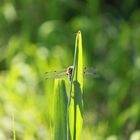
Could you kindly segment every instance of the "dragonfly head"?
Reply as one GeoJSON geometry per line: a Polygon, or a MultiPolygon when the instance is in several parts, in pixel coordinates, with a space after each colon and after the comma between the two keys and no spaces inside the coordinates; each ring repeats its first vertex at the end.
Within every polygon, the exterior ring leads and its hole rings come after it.
{"type": "Polygon", "coordinates": [[[72,75],[73,70],[73,66],[69,66],[67,69],[66,75],[67,74],[68,75],[72,75]]]}

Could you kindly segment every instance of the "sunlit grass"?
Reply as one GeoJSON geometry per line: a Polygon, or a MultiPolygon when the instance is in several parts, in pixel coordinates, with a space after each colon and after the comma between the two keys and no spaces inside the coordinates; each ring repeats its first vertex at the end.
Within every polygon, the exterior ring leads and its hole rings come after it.
{"type": "Polygon", "coordinates": [[[82,39],[80,30],[77,34],[75,44],[75,52],[73,65],[74,67],[72,79],[71,84],[70,96],[71,100],[70,101],[69,112],[69,116],[70,128],[71,136],[72,140],[79,140],[82,128],[83,118],[83,100],[82,96],[83,92],[83,64],[82,47],[82,39]]]}
{"type": "Polygon", "coordinates": [[[66,92],[65,83],[64,81],[60,80],[55,80],[54,93],[54,140],[62,140],[60,139],[69,140],[80,140],[81,130],[82,130],[83,116],[83,100],[82,96],[83,92],[83,66],[82,47],[82,39],[81,32],[79,31],[76,36],[75,47],[75,52],[74,56],[73,67],[72,78],[70,82],[70,90],[66,89],[71,93],[66,92]]]}
{"type": "Polygon", "coordinates": [[[54,125],[54,140],[66,140],[67,138],[67,111],[68,98],[67,97],[66,89],[64,80],[55,80],[54,91],[54,96],[53,94],[54,102],[54,123],[53,121],[54,125]]]}

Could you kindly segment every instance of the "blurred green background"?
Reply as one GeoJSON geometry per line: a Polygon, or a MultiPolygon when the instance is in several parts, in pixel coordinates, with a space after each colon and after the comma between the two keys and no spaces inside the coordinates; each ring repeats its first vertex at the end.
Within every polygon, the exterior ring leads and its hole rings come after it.
{"type": "Polygon", "coordinates": [[[12,132],[13,128],[12,123],[12,115],[14,113],[16,134],[17,140],[51,140],[52,136],[52,122],[51,118],[53,85],[53,81],[44,81],[45,77],[44,72],[64,68],[72,64],[74,53],[75,33],[79,30],[81,30],[83,37],[84,66],[92,67],[96,67],[99,77],[95,79],[87,78],[84,81],[84,122],[82,136],[82,140],[140,140],[140,0],[119,0],[115,1],[111,0],[28,0],[0,0],[0,140],[11,140],[13,136],[12,132]]]}

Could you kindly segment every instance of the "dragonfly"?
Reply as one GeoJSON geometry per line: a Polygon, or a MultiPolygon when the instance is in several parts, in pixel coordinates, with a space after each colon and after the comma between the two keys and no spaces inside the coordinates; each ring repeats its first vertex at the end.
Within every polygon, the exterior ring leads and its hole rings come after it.
{"type": "MultiPolygon", "coordinates": [[[[72,75],[74,67],[72,66],[67,67],[69,68],[63,68],[65,69],[58,70],[47,72],[45,72],[45,78],[46,80],[55,79],[63,78],[63,77],[67,76],[70,81],[72,80],[72,75]]],[[[97,77],[96,70],[92,67],[90,68],[84,67],[83,72],[83,76],[89,76],[94,78],[97,77]]]]}

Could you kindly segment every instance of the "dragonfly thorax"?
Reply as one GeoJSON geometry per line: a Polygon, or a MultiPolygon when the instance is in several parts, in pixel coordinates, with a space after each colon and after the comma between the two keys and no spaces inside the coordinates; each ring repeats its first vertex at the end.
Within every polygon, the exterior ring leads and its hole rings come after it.
{"type": "Polygon", "coordinates": [[[68,75],[68,79],[71,81],[73,70],[73,66],[69,66],[67,69],[66,75],[67,74],[68,75]]]}

